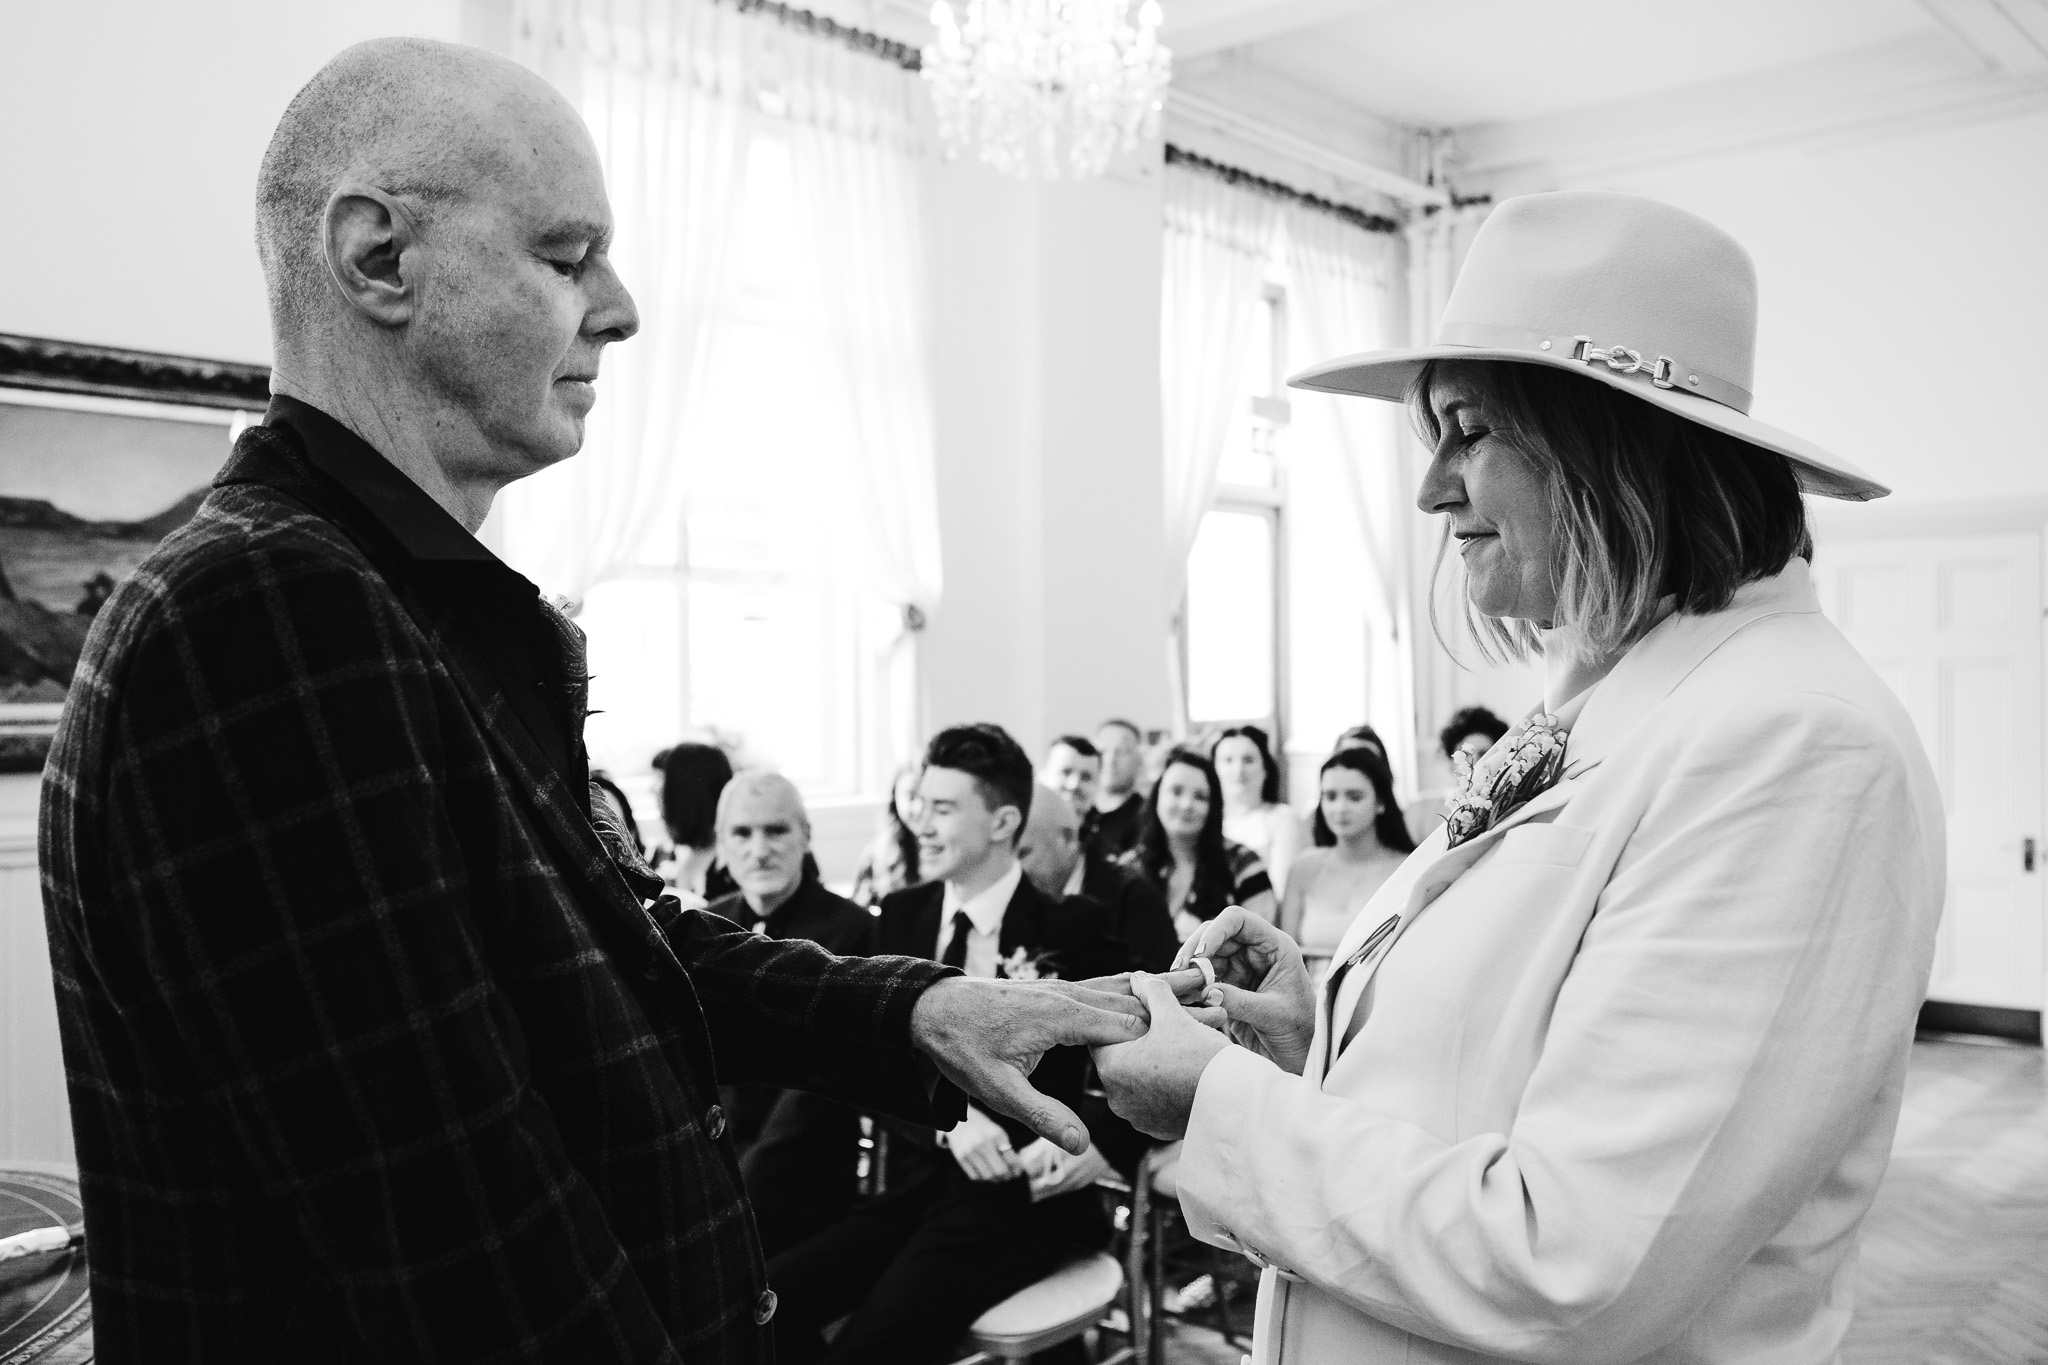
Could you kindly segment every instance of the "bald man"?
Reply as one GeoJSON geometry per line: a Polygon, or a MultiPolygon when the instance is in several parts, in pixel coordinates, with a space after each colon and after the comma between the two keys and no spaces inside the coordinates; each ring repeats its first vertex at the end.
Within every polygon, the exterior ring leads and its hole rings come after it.
{"type": "Polygon", "coordinates": [[[1041,784],[1034,799],[1016,853],[1027,877],[1054,901],[1082,897],[1107,918],[1128,949],[1134,968],[1161,973],[1171,967],[1180,940],[1160,890],[1150,879],[1095,852],[1084,843],[1083,822],[1070,798],[1041,784]]]}
{"type": "Polygon", "coordinates": [[[843,958],[681,909],[625,846],[593,825],[582,736],[587,685],[580,632],[474,537],[500,487],[577,452],[605,347],[631,338],[640,319],[608,256],[612,222],[596,151],[574,108],[524,68],[473,50],[417,40],[381,40],[344,51],[294,97],[258,171],[257,224],[277,357],[268,419],[245,434],[201,508],[101,608],[48,767],[41,826],[44,890],[89,1241],[96,1352],[106,1362],[768,1361],[777,1299],[768,1282],[716,1088],[720,1080],[806,1087],[914,1122],[950,1128],[965,1110],[960,1089],[1076,1151],[1087,1143],[1081,1120],[1024,1079],[1046,1048],[1137,1037],[1136,1006],[1086,988],[968,980],[929,961],[843,958]]]}

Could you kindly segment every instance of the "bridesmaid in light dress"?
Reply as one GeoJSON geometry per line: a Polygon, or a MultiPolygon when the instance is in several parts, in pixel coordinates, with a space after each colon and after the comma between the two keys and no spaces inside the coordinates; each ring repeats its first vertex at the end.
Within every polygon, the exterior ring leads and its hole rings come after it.
{"type": "Polygon", "coordinates": [[[1390,768],[1381,752],[1361,745],[1342,749],[1326,760],[1319,774],[1319,797],[1313,822],[1314,848],[1303,853],[1296,862],[1280,908],[1279,926],[1297,941],[1315,981],[1320,984],[1334,950],[1353,918],[1414,848],[1394,794],[1390,768]]]}

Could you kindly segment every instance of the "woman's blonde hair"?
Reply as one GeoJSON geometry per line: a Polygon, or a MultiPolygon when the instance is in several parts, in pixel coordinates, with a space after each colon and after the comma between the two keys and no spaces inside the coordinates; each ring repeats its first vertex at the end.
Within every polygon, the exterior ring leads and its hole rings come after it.
{"type": "MultiPolygon", "coordinates": [[[[1667,595],[1681,612],[1706,613],[1724,609],[1744,583],[1777,574],[1794,557],[1813,557],[1804,504],[1789,460],[1589,378],[1547,366],[1510,362],[1455,362],[1457,380],[1475,390],[1499,437],[1529,460],[1545,481],[1555,519],[1557,611],[1554,625],[1571,631],[1577,648],[1594,658],[1626,649],[1656,624],[1667,595]]],[[[1482,617],[1466,601],[1465,616],[1482,651],[1494,661],[1527,657],[1541,649],[1537,624],[1482,617]]],[[[1446,362],[1432,361],[1418,374],[1406,397],[1419,434],[1433,451],[1443,436],[1432,397],[1446,362]]],[[[1444,634],[1433,594],[1431,615],[1441,641],[1444,634]]],[[[1447,563],[1448,527],[1437,568],[1447,563]]]]}

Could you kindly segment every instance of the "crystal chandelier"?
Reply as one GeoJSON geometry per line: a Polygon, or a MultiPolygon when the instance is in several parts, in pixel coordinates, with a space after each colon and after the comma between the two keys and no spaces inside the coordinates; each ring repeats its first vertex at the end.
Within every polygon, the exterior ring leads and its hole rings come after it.
{"type": "Polygon", "coordinates": [[[937,0],[931,11],[937,40],[921,50],[922,72],[932,91],[941,133],[953,154],[972,153],[1005,175],[1058,179],[1064,165],[1077,179],[1100,175],[1117,149],[1156,137],[1171,66],[1171,52],[1156,41],[1162,15],[1158,0],[1141,0],[1134,25],[1129,16],[1130,0],[965,0],[963,21],[945,0],[937,0]]]}

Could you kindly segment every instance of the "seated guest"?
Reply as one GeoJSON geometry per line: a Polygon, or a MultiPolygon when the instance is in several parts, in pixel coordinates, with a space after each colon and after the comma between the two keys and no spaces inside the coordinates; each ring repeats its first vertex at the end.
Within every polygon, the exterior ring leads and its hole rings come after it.
{"type": "Polygon", "coordinates": [[[1068,734],[1057,737],[1051,742],[1039,771],[1039,780],[1042,785],[1062,795],[1074,810],[1081,812],[1080,837],[1084,843],[1092,836],[1098,817],[1094,807],[1095,792],[1102,770],[1101,753],[1092,742],[1081,736],[1068,734]]]}
{"type": "Polygon", "coordinates": [[[1090,849],[1105,858],[1116,859],[1135,847],[1141,831],[1144,803],[1138,787],[1145,755],[1144,736],[1131,721],[1111,718],[1098,729],[1093,741],[1102,761],[1094,801],[1094,819],[1087,836],[1090,849]]]}
{"type": "Polygon", "coordinates": [[[1373,726],[1361,723],[1342,732],[1331,749],[1332,755],[1357,746],[1377,751],[1384,760],[1389,757],[1386,745],[1373,726]]]}
{"type": "MultiPolygon", "coordinates": [[[[1466,763],[1476,763],[1510,728],[1503,719],[1483,706],[1469,706],[1456,711],[1439,734],[1440,751],[1451,766],[1452,779],[1455,783],[1461,754],[1466,763]]],[[[1412,838],[1418,845],[1443,823],[1446,801],[1452,788],[1446,787],[1418,795],[1405,809],[1405,820],[1412,838]]]]}
{"type": "Polygon", "coordinates": [[[916,836],[914,832],[916,793],[920,764],[903,764],[892,781],[890,801],[884,804],[877,835],[863,852],[854,876],[850,898],[863,907],[872,907],[893,892],[922,882],[916,836]]]}
{"type": "Polygon", "coordinates": [[[1177,748],[1169,753],[1148,801],[1139,844],[1123,861],[1162,890],[1179,939],[1184,941],[1199,926],[1233,903],[1269,921],[1275,917],[1276,907],[1268,875],[1257,854],[1226,839],[1222,831],[1223,807],[1216,771],[1208,758],[1195,749],[1177,748]]]}
{"type": "Polygon", "coordinates": [[[737,889],[724,868],[717,863],[714,820],[719,798],[734,772],[727,754],[715,745],[686,741],[655,755],[654,766],[662,773],[661,814],[669,842],[656,848],[648,860],[686,907],[699,908],[737,889]]]}
{"type": "Polygon", "coordinates": [[[1042,785],[1036,794],[1017,853],[1027,877],[1046,895],[1061,900],[1081,896],[1110,915],[1115,930],[1128,946],[1138,969],[1158,972],[1168,970],[1180,943],[1160,890],[1139,873],[1085,849],[1080,837],[1081,823],[1068,799],[1042,785]]]}
{"type": "MultiPolygon", "coordinates": [[[[839,956],[865,956],[872,951],[876,920],[869,912],[824,888],[809,853],[810,825],[798,791],[785,776],[758,770],[738,773],[721,793],[715,818],[718,855],[740,889],[711,903],[708,911],[774,939],[807,938],[839,956]]],[[[843,1216],[852,1207],[857,1187],[856,1154],[860,1118],[855,1110],[806,1093],[765,1086],[721,1086],[721,1093],[765,1255],[791,1244],[843,1216]]]]}
{"type": "MultiPolygon", "coordinates": [[[[1116,1162],[1129,1165],[1146,1141],[1083,1092],[1089,1057],[1081,1048],[1058,1048],[1046,1054],[1031,1079],[1041,1091],[1074,1107],[1097,1145],[1072,1158],[1013,1123],[970,1106],[966,1120],[941,1137],[943,1148],[892,1141],[887,1190],[835,1226],[772,1259],[767,1275],[781,1296],[775,1322],[777,1359],[784,1364],[934,1365],[956,1358],[958,1342],[974,1319],[995,1303],[1051,1273],[1075,1253],[1105,1246],[1111,1229],[1091,1185],[1116,1162]],[[821,1329],[851,1313],[827,1347],[821,1329]]],[[[1003,729],[986,724],[951,727],[931,740],[919,789],[919,848],[934,882],[896,893],[882,902],[877,952],[937,959],[972,976],[1085,978],[1127,970],[1131,960],[1098,908],[1083,901],[1057,902],[1025,879],[1015,850],[1034,799],[1031,760],[1003,729]]]]}
{"type": "Polygon", "coordinates": [[[1307,841],[1300,819],[1280,798],[1280,772],[1270,750],[1268,737],[1262,727],[1248,725],[1222,730],[1210,750],[1224,796],[1224,837],[1255,852],[1265,865],[1276,895],[1283,894],[1293,861],[1307,841]]]}
{"type": "Polygon", "coordinates": [[[1281,902],[1278,925],[1298,943],[1312,975],[1319,983],[1338,943],[1354,917],[1413,849],[1383,753],[1359,744],[1335,753],[1323,764],[1319,777],[1319,799],[1313,823],[1314,847],[1299,856],[1281,902]]]}

